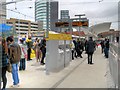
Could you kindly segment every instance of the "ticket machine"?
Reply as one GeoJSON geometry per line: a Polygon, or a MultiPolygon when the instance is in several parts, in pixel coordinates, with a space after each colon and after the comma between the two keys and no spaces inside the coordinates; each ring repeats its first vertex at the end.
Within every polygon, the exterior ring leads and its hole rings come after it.
{"type": "Polygon", "coordinates": [[[47,50],[46,55],[46,63],[45,61],[46,65],[45,63],[46,67],[46,72],[57,72],[63,69],[68,65],[69,65],[69,64],[71,60],[70,61],[71,57],[70,59],[71,55],[70,44],[70,40],[72,40],[72,38],[70,34],[65,34],[53,33],[49,32],[48,38],[46,38],[46,52],[47,50]]]}

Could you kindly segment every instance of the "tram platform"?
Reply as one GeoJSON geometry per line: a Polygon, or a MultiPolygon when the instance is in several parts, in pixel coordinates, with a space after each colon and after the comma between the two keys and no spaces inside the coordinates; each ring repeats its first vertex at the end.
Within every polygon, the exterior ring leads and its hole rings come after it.
{"type": "MultiPolygon", "coordinates": [[[[93,63],[95,64],[89,65],[91,64],[87,64],[87,53],[86,55],[83,51],[83,58],[78,58],[74,60],[71,61],[70,64],[61,71],[56,73],[51,73],[48,75],[46,75],[45,68],[45,66],[41,65],[39,64],[41,63],[36,62],[36,60],[27,61],[27,67],[25,71],[19,71],[20,83],[20,87],[18,88],[107,88],[108,84],[107,81],[106,72],[107,74],[108,59],[105,58],[103,54],[101,54],[101,49],[102,48],[98,47],[93,56],[93,63]]],[[[7,84],[7,88],[10,88],[10,84],[11,86],[13,82],[12,80],[12,76],[11,73],[7,73],[8,82],[7,84]]]]}

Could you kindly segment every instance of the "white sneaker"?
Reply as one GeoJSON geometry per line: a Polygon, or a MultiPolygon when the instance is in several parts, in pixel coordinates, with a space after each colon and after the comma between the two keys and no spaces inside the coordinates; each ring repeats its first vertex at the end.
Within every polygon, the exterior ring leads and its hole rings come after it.
{"type": "Polygon", "coordinates": [[[15,85],[12,85],[9,87],[14,88],[18,88],[19,86],[19,84],[15,85]]]}

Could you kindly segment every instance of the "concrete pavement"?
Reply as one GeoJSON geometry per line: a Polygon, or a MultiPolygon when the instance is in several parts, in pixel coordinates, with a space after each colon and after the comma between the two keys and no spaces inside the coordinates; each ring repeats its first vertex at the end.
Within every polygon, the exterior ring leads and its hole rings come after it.
{"type": "Polygon", "coordinates": [[[66,87],[73,88],[107,88],[107,81],[105,76],[106,70],[106,64],[107,60],[105,59],[101,53],[100,49],[98,49],[95,53],[93,57],[93,63],[94,63],[93,65],[87,64],[87,60],[80,65],[66,78],[62,83],[57,86],[57,88],[68,88],[66,87]],[[70,83],[67,82],[72,82],[70,83]]]}
{"type": "MultiPolygon", "coordinates": [[[[94,64],[92,65],[87,64],[87,55],[83,53],[83,58],[79,58],[74,60],[69,63],[71,64],[61,71],[57,73],[50,73],[50,75],[46,75],[45,70],[45,66],[43,66],[36,62],[36,60],[28,61],[27,62],[27,69],[24,71],[19,71],[20,81],[20,87],[18,88],[107,88],[107,81],[105,76],[107,69],[106,70],[107,65],[107,61],[101,53],[100,48],[98,48],[93,57],[93,60],[94,64]]],[[[8,89],[11,84],[12,86],[12,80],[11,73],[7,73],[8,81],[7,87],[8,89]]]]}

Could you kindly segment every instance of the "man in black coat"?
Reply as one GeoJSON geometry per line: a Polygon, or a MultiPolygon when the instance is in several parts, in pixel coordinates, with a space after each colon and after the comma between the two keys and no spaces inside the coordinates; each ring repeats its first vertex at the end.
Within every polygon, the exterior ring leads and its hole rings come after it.
{"type": "Polygon", "coordinates": [[[46,56],[46,41],[47,40],[43,39],[40,44],[41,44],[40,47],[41,52],[42,52],[41,65],[44,65],[45,64],[44,59],[46,56]]]}
{"type": "Polygon", "coordinates": [[[91,36],[89,39],[89,41],[87,41],[86,46],[86,52],[88,55],[88,64],[94,64],[92,62],[92,58],[95,48],[95,43],[92,38],[91,36]]]}
{"type": "Polygon", "coordinates": [[[101,44],[101,48],[102,54],[104,51],[105,44],[104,46],[104,40],[102,40],[100,44],[101,44]]]}

